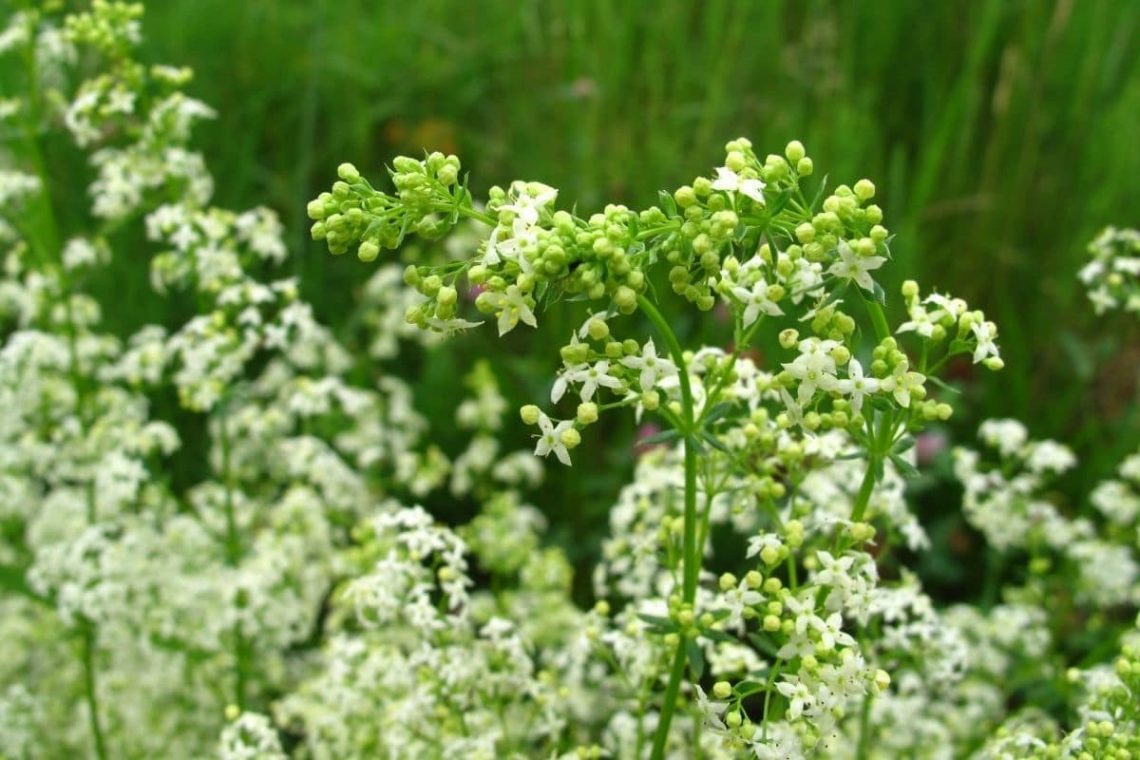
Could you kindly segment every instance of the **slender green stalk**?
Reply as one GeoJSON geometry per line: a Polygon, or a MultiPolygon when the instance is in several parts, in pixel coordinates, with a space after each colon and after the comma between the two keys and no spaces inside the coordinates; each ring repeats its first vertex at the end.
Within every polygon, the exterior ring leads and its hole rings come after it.
{"type": "MultiPolygon", "coordinates": [[[[222,458],[222,477],[225,495],[224,504],[226,525],[225,558],[228,567],[237,567],[241,561],[242,548],[240,534],[237,527],[230,462],[230,443],[226,421],[226,409],[223,405],[219,421],[219,434],[222,458]]],[[[234,704],[241,710],[245,709],[246,686],[249,652],[249,643],[243,635],[240,619],[235,621],[232,633],[234,640],[234,679],[235,683],[234,704]]],[[[244,592],[240,592],[236,601],[239,610],[245,606],[244,592]]]]}
{"type": "Polygon", "coordinates": [[[869,756],[871,738],[870,719],[870,715],[873,698],[873,694],[869,692],[864,695],[860,716],[859,737],[856,752],[856,760],[866,760],[869,756]]]}
{"type": "MultiPolygon", "coordinates": [[[[694,405],[688,372],[683,351],[675,334],[656,306],[643,296],[638,296],[638,305],[649,318],[664,340],[678,370],[682,406],[681,421],[684,427],[680,431],[684,437],[684,466],[685,472],[682,565],[682,599],[685,604],[692,604],[695,599],[701,559],[701,551],[697,544],[697,518],[696,499],[697,453],[694,437],[694,405]]],[[[686,664],[686,637],[682,635],[679,640],[666,690],[659,722],[654,738],[651,757],[655,760],[662,759],[686,664]]]]}
{"type": "Polygon", "coordinates": [[[873,492],[876,478],[875,479],[876,460],[873,454],[868,460],[867,467],[853,506],[851,516],[851,522],[857,522],[861,521],[869,504],[870,498],[873,492]]]}
{"type": "Polygon", "coordinates": [[[663,757],[672,718],[675,711],[681,682],[687,662],[685,640],[682,638],[677,647],[665,693],[661,712],[657,728],[654,736],[651,754],[652,760],[659,760],[663,757]]]}
{"type": "Polygon", "coordinates": [[[108,755],[99,715],[99,708],[97,690],[97,673],[95,664],[96,636],[93,626],[90,622],[84,620],[82,634],[82,658],[83,664],[85,697],[88,707],[89,725],[95,747],[95,753],[98,760],[106,760],[108,755]]]}

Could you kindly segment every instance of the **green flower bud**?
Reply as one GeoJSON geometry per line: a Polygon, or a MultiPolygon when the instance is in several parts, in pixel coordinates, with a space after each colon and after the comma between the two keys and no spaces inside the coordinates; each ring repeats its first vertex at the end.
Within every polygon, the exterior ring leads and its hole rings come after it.
{"type": "Polygon", "coordinates": [[[919,294],[919,286],[917,282],[913,280],[907,280],[902,284],[901,293],[907,299],[917,298],[919,294]]]}
{"type": "Polygon", "coordinates": [[[576,419],[580,424],[585,425],[593,424],[598,418],[598,408],[596,403],[592,402],[584,402],[578,405],[576,419]]]}
{"type": "Polygon", "coordinates": [[[580,364],[587,361],[589,354],[589,350],[587,344],[577,343],[571,343],[561,347],[560,354],[563,360],[569,364],[580,364]]]}
{"type": "Polygon", "coordinates": [[[440,306],[453,306],[457,300],[457,292],[455,288],[450,286],[442,286],[436,296],[437,302],[440,306]]]}
{"type": "Polygon", "coordinates": [[[359,245],[358,254],[359,260],[363,262],[370,262],[374,260],[378,257],[380,251],[380,247],[374,240],[366,240],[359,245]]]}
{"type": "Polygon", "coordinates": [[[799,140],[791,140],[786,146],[785,151],[785,155],[790,162],[798,164],[806,155],[806,151],[804,146],[799,140]]]}
{"type": "Polygon", "coordinates": [[[520,417],[525,425],[532,426],[537,424],[541,413],[539,409],[536,405],[528,404],[520,408],[520,417]]]}
{"type": "Polygon", "coordinates": [[[405,174],[421,174],[423,171],[423,167],[420,161],[406,156],[397,156],[393,161],[394,168],[399,172],[405,174]]]}
{"type": "Polygon", "coordinates": [[[430,298],[436,296],[442,286],[442,279],[437,275],[430,275],[421,281],[419,289],[421,293],[430,298]]]}
{"type": "Polygon", "coordinates": [[[867,201],[874,197],[876,190],[875,186],[869,179],[861,179],[854,185],[854,193],[857,198],[862,201],[867,201]]]}
{"type": "Polygon", "coordinates": [[[565,445],[567,449],[572,449],[577,447],[581,442],[581,436],[579,431],[575,427],[570,427],[563,431],[560,437],[561,442],[565,445]]]}
{"type": "Polygon", "coordinates": [[[624,285],[619,287],[614,291],[613,300],[622,314],[629,314],[636,310],[637,306],[637,295],[635,291],[624,285]]]}
{"type": "Polygon", "coordinates": [[[467,275],[468,281],[475,285],[480,285],[486,282],[489,276],[489,271],[486,266],[480,264],[476,264],[469,269],[467,275]]]}
{"type": "Polygon", "coordinates": [[[360,182],[361,176],[356,167],[351,163],[346,162],[339,165],[337,171],[338,176],[343,180],[350,183],[360,182]]]}
{"type": "Polygon", "coordinates": [[[732,694],[732,686],[727,681],[719,681],[714,684],[712,689],[714,697],[721,700],[726,699],[732,694]]]}
{"type": "Polygon", "coordinates": [[[324,202],[318,199],[316,199],[309,202],[306,207],[307,214],[310,219],[319,221],[326,216],[326,206],[324,202]]]}
{"type": "Polygon", "coordinates": [[[813,173],[814,165],[810,157],[804,157],[798,161],[796,167],[797,173],[801,176],[809,176],[813,173]]]}

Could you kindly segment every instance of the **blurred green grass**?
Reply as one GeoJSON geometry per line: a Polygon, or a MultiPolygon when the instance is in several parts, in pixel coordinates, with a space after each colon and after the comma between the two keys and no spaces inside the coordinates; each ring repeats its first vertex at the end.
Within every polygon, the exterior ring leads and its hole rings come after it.
{"type": "Polygon", "coordinates": [[[724,140],[746,134],[764,152],[798,136],[835,182],[873,177],[895,239],[894,283],[908,276],[965,297],[1000,322],[1008,370],[979,389],[979,414],[1021,416],[1038,432],[1102,445],[1100,430],[1086,431],[1090,399],[1099,399],[1101,416],[1120,416],[1134,405],[1135,383],[1112,384],[1112,376],[1134,374],[1140,357],[1121,353],[1124,327],[1092,320],[1074,277],[1088,239],[1105,223],[1135,224],[1140,149],[1140,3],[1102,0],[931,2],[741,2],[666,0],[655,4],[574,1],[464,3],[448,0],[395,3],[259,0],[168,0],[150,5],[146,24],[150,58],[194,66],[193,92],[217,107],[221,117],[203,131],[203,145],[218,173],[220,201],[239,206],[266,201],[284,214],[297,250],[296,266],[321,315],[335,323],[347,290],[367,274],[356,262],[332,260],[305,237],[304,202],[328,185],[337,162],[350,159],[375,176],[396,151],[438,148],[459,151],[477,186],[523,177],[551,183],[586,210],[613,198],[635,205],[653,203],[658,188],[673,188],[717,164],[724,140]]]}
{"type": "MultiPolygon", "coordinates": [[[[588,212],[613,199],[639,207],[718,164],[725,139],[746,134],[763,154],[799,137],[833,183],[872,177],[896,239],[888,289],[907,277],[964,297],[999,323],[1007,369],[969,384],[956,422],[959,441],[985,416],[1016,416],[1037,434],[1070,441],[1089,465],[1087,481],[1102,476],[1136,443],[1140,414],[1136,396],[1140,335],[1127,318],[1094,319],[1075,278],[1087,241],[1105,224],[1136,225],[1140,158],[1140,2],[1103,0],[920,2],[662,0],[656,3],[419,0],[410,3],[314,0],[165,0],[148,4],[144,58],[195,68],[191,92],[217,108],[220,118],[201,129],[199,141],[218,179],[218,202],[236,208],[268,203],[283,215],[304,291],[324,321],[341,326],[351,308],[349,295],[372,271],[350,257],[336,259],[308,240],[304,203],[330,184],[336,164],[349,159],[375,178],[395,153],[439,149],[460,153],[477,189],[522,176],[562,188],[561,200],[588,212]]],[[[451,404],[450,384],[470,356],[504,349],[478,338],[458,344],[455,365],[423,379],[426,404],[451,404]]],[[[119,242],[134,254],[118,258],[107,287],[146,293],[143,244],[137,237],[119,242]]],[[[527,364],[522,344],[513,355],[512,395],[536,398],[553,364],[527,364]]],[[[131,296],[120,299],[115,325],[169,318],[177,307],[131,296]]],[[[53,153],[60,176],[85,176],[77,153],[62,146],[53,153]]],[[[569,329],[570,315],[555,313],[533,341],[545,345],[569,329]]],[[[692,321],[679,327],[717,339],[717,327],[692,321]]]]}

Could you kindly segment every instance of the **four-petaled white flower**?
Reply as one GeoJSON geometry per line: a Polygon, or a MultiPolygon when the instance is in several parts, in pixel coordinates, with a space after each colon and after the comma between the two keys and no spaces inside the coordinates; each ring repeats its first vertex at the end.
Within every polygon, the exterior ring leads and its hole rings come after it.
{"type": "Polygon", "coordinates": [[[717,178],[711,183],[714,190],[743,194],[759,205],[765,205],[763,191],[765,184],[762,180],[753,178],[744,178],[731,169],[724,167],[716,168],[717,178]]]}
{"type": "Polygon", "coordinates": [[[733,287],[732,292],[734,296],[746,305],[742,320],[742,326],[746,329],[754,323],[761,313],[772,316],[778,316],[784,313],[778,305],[768,297],[768,284],[761,278],[749,289],[742,286],[733,287]]]}
{"type": "Polygon", "coordinates": [[[520,321],[532,327],[537,326],[534,314],[526,298],[517,285],[512,285],[504,292],[487,292],[486,300],[497,310],[499,335],[501,336],[512,330],[520,321]]]}
{"type": "Polygon", "coordinates": [[[993,322],[980,322],[972,325],[971,329],[977,341],[977,345],[973,355],[973,363],[978,363],[990,356],[999,357],[999,351],[995,341],[997,334],[996,327],[993,322]]]}
{"type": "Polygon", "coordinates": [[[540,412],[538,422],[540,432],[534,455],[547,457],[552,451],[563,465],[571,466],[571,460],[566,446],[561,439],[562,434],[573,426],[573,420],[563,420],[555,426],[545,413],[540,412]]]}
{"type": "Polygon", "coordinates": [[[727,702],[710,700],[702,688],[698,685],[696,685],[698,713],[702,716],[705,724],[721,731],[728,730],[721,718],[727,707],[727,702]]]}
{"type": "MultiPolygon", "coordinates": [[[[896,333],[913,332],[925,338],[931,338],[935,324],[935,319],[924,307],[918,304],[914,304],[909,310],[910,320],[902,324],[897,328],[896,333]]],[[[938,312],[934,314],[937,316],[938,312]]]]}
{"type": "Polygon", "coordinates": [[[850,396],[851,409],[856,415],[860,412],[865,396],[876,393],[880,387],[880,381],[873,377],[864,376],[862,367],[859,361],[855,359],[851,359],[848,366],[848,378],[836,382],[836,389],[844,395],[850,396]]]}
{"type": "Polygon", "coordinates": [[[666,358],[658,356],[652,338],[644,345],[641,356],[631,356],[623,358],[621,362],[624,366],[640,371],[639,383],[642,391],[651,390],[657,383],[659,379],[676,375],[677,369],[673,362],[666,358]]]}
{"type": "Polygon", "coordinates": [[[745,609],[754,607],[763,601],[763,595],[749,586],[743,579],[737,586],[724,592],[722,598],[729,613],[724,619],[724,625],[731,627],[737,626],[742,622],[745,609]]]}
{"type": "Polygon", "coordinates": [[[874,291],[874,282],[869,272],[882,266],[887,258],[880,256],[860,256],[844,241],[839,241],[838,248],[839,260],[833,263],[829,269],[828,273],[842,279],[854,280],[860,287],[868,291],[874,291]]]}
{"type": "Polygon", "coordinates": [[[799,346],[800,354],[793,362],[782,365],[789,375],[800,382],[798,389],[798,401],[802,405],[809,401],[818,387],[828,391],[834,389],[836,384],[836,363],[829,353],[839,345],[837,341],[808,338],[801,342],[799,346]]]}
{"type": "Polygon", "coordinates": [[[893,373],[880,381],[880,389],[892,393],[896,401],[903,407],[909,407],[912,392],[923,385],[925,376],[917,372],[909,371],[908,363],[905,359],[895,366],[893,373]]]}
{"type": "Polygon", "coordinates": [[[583,401],[590,401],[599,386],[615,390],[621,387],[622,383],[619,379],[610,374],[610,363],[607,359],[596,362],[592,367],[586,363],[573,364],[566,367],[556,380],[551,392],[551,403],[558,403],[563,396],[570,382],[582,384],[580,394],[583,401]]]}
{"type": "Polygon", "coordinates": [[[499,209],[515,213],[517,223],[521,222],[528,227],[538,224],[541,210],[556,200],[558,192],[555,188],[536,182],[525,182],[517,181],[512,184],[512,191],[516,197],[514,203],[501,205],[499,209]]]}

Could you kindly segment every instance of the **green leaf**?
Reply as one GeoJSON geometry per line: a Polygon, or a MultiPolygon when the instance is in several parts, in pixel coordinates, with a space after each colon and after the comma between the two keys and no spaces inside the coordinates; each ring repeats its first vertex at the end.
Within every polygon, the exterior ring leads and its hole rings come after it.
{"type": "Polygon", "coordinates": [[[904,477],[915,477],[919,475],[919,471],[911,464],[897,454],[891,454],[890,459],[895,466],[904,477]]]}
{"type": "Polygon", "coordinates": [[[707,431],[702,430],[700,434],[702,439],[709,444],[712,448],[725,453],[729,453],[729,449],[717,438],[712,434],[707,431]]]}
{"type": "Polygon", "coordinates": [[[892,453],[897,454],[901,454],[909,450],[914,447],[916,442],[914,437],[909,435],[904,435],[895,442],[892,448],[892,453]]]}
{"type": "Polygon", "coordinates": [[[724,643],[738,643],[738,638],[719,630],[709,629],[705,629],[701,635],[711,640],[724,643]]]}
{"type": "Polygon", "coordinates": [[[659,634],[665,634],[677,631],[676,623],[671,619],[662,617],[643,614],[637,616],[650,625],[649,629],[652,633],[659,634]]]}
{"type": "Polygon", "coordinates": [[[959,389],[934,376],[927,376],[927,380],[933,383],[940,388],[948,392],[961,395],[962,391],[959,389]]]}
{"type": "Polygon", "coordinates": [[[706,451],[705,446],[697,436],[690,435],[685,438],[686,445],[692,446],[695,452],[703,455],[706,451]]]}
{"type": "Polygon", "coordinates": [[[707,426],[725,416],[734,406],[731,402],[720,402],[712,407],[705,415],[705,425],[707,426]]]}
{"type": "Polygon", "coordinates": [[[675,440],[680,437],[680,433],[674,429],[666,429],[650,436],[638,440],[638,444],[645,444],[649,445],[663,443],[667,443],[675,440]]]}
{"type": "Polygon", "coordinates": [[[703,675],[705,666],[703,650],[695,639],[687,639],[685,644],[690,666],[696,679],[700,679],[703,675]]]}
{"type": "Polygon", "coordinates": [[[877,281],[873,281],[873,299],[882,306],[886,306],[886,294],[883,288],[877,281]]]}
{"type": "Polygon", "coordinates": [[[812,199],[809,205],[809,211],[814,212],[824,195],[826,191],[829,175],[824,175],[819,188],[816,194],[812,199]]]}
{"type": "Polygon", "coordinates": [[[775,216],[785,209],[791,197],[791,190],[783,190],[768,206],[769,216],[775,216]]]}

